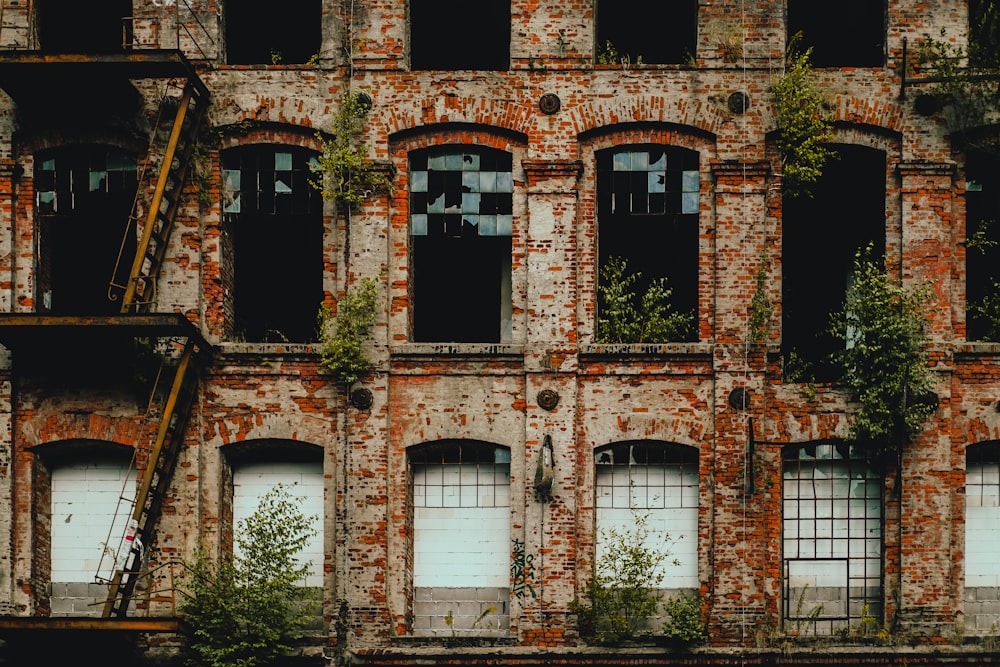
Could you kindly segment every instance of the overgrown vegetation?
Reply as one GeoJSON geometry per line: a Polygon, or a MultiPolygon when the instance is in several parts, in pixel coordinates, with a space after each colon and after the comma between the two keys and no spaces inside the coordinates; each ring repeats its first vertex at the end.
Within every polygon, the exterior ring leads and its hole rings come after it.
{"type": "Polygon", "coordinates": [[[768,334],[768,326],[775,309],[774,305],[767,293],[767,279],[769,264],[766,255],[762,255],[755,277],[756,287],[750,303],[749,323],[749,330],[750,342],[758,343],[764,340],[768,334]]]}
{"type": "Polygon", "coordinates": [[[334,202],[336,208],[352,210],[373,193],[391,191],[392,185],[389,177],[378,170],[368,157],[369,148],[361,139],[363,127],[371,107],[371,99],[363,91],[347,90],[333,116],[333,136],[329,139],[317,134],[323,148],[313,168],[315,177],[311,182],[322,194],[325,199],[334,202]]]}
{"type": "Polygon", "coordinates": [[[845,345],[833,355],[843,373],[842,381],[849,388],[861,406],[850,428],[850,438],[865,448],[873,459],[886,461],[921,430],[923,422],[936,409],[931,397],[932,381],[928,364],[926,329],[928,313],[925,306],[930,297],[930,286],[923,285],[910,289],[890,282],[883,263],[875,258],[870,246],[857,254],[844,308],[834,316],[831,331],[845,345]]]}
{"type": "MultiPolygon", "coordinates": [[[[653,532],[648,525],[649,515],[633,509],[633,526],[626,530],[611,527],[600,531],[600,551],[592,578],[585,588],[583,599],[576,599],[571,606],[577,617],[581,633],[598,641],[615,643],[654,633],[650,621],[661,612],[661,584],[664,577],[662,566],[668,563],[680,564],[668,553],[669,536],[653,532]]],[[[669,617],[662,626],[662,636],[684,643],[700,641],[704,635],[699,599],[692,596],[677,596],[662,604],[662,608],[669,617]]]]}
{"type": "Polygon", "coordinates": [[[318,316],[318,324],[320,335],[319,351],[322,369],[334,376],[337,381],[350,385],[371,368],[371,361],[365,348],[365,344],[376,321],[378,281],[373,278],[366,278],[354,289],[348,289],[338,302],[336,317],[327,305],[321,305],[318,316]]]}
{"type": "Polygon", "coordinates": [[[827,145],[833,138],[832,115],[811,64],[811,48],[804,51],[799,50],[800,35],[796,35],[788,46],[784,71],[772,81],[771,89],[776,110],[777,134],[777,146],[781,161],[783,194],[792,197],[811,196],[811,187],[820,177],[827,162],[836,157],[836,152],[827,145]]]}
{"type": "Polygon", "coordinates": [[[641,272],[628,273],[627,261],[619,257],[612,257],[601,268],[598,289],[598,311],[596,341],[603,343],[662,343],[684,339],[693,326],[693,314],[674,312],[670,302],[672,290],[668,287],[666,277],[652,280],[644,293],[640,296],[636,290],[636,284],[641,278],[641,272]]]}
{"type": "Polygon", "coordinates": [[[315,611],[309,601],[310,589],[301,586],[310,564],[299,562],[296,557],[315,533],[311,518],[301,514],[299,501],[283,486],[279,485],[262,498],[255,513],[238,524],[235,533],[235,554],[213,559],[202,549],[192,563],[187,564],[186,598],[179,610],[191,627],[186,664],[190,667],[265,667],[275,664],[279,657],[291,650],[307,620],[315,611]]]}
{"type": "Polygon", "coordinates": [[[928,94],[934,96],[958,146],[964,149],[997,153],[1000,149],[995,132],[983,133],[978,130],[995,121],[1000,113],[1000,77],[997,72],[997,54],[995,45],[981,44],[971,41],[968,50],[950,42],[943,30],[937,38],[927,35],[920,41],[915,61],[922,77],[933,81],[928,94]]]}
{"type": "MultiPolygon", "coordinates": [[[[604,45],[598,50],[597,57],[597,64],[602,65],[617,65],[621,66],[623,70],[628,70],[632,64],[631,57],[628,53],[620,53],[617,48],[610,40],[606,40],[604,45]]],[[[636,56],[635,64],[640,66],[644,64],[641,54],[636,56]]]]}

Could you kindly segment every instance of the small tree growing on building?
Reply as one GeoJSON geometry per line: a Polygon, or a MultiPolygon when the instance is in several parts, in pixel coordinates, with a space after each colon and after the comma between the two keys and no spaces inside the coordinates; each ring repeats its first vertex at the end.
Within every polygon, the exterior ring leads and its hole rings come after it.
{"type": "Polygon", "coordinates": [[[192,562],[186,564],[187,577],[184,601],[178,610],[191,626],[186,663],[189,667],[269,667],[290,650],[313,611],[309,599],[309,590],[301,585],[311,564],[299,562],[297,556],[315,532],[311,518],[299,512],[300,503],[282,484],[263,496],[255,513],[238,524],[235,531],[236,552],[215,559],[201,549],[192,562]]]}
{"type": "Polygon", "coordinates": [[[367,277],[354,289],[349,289],[339,301],[336,317],[328,306],[321,306],[318,317],[318,325],[320,329],[320,356],[322,368],[333,375],[337,380],[349,385],[353,383],[370,368],[371,362],[365,349],[365,344],[376,321],[377,309],[377,280],[367,277]]]}
{"type": "Polygon", "coordinates": [[[596,341],[604,343],[663,343],[683,339],[691,329],[693,315],[675,312],[670,303],[672,289],[668,287],[666,278],[652,280],[643,294],[637,293],[636,284],[641,278],[641,272],[629,273],[626,259],[613,256],[601,267],[598,291],[598,311],[596,341]]]}
{"type": "Polygon", "coordinates": [[[852,277],[843,310],[834,314],[831,330],[845,345],[833,355],[842,372],[842,380],[861,405],[850,428],[850,439],[864,446],[873,459],[887,462],[898,453],[900,446],[918,434],[926,418],[934,412],[932,384],[926,347],[927,303],[931,297],[928,285],[922,285],[909,289],[890,281],[883,262],[874,257],[871,245],[856,255],[852,277]]]}
{"type": "MultiPolygon", "coordinates": [[[[618,642],[654,633],[650,621],[661,611],[661,584],[664,578],[663,566],[670,563],[679,566],[679,561],[671,557],[667,547],[670,543],[670,536],[649,527],[649,514],[632,508],[633,525],[625,528],[611,526],[600,531],[600,550],[592,577],[585,587],[582,598],[574,601],[572,608],[576,614],[582,634],[595,637],[599,641],[618,642]]],[[[665,637],[683,643],[691,643],[703,638],[703,628],[700,619],[700,605],[696,597],[675,596],[669,599],[662,607],[669,617],[660,629],[665,637]]]]}
{"type": "Polygon", "coordinates": [[[342,97],[333,117],[332,138],[317,135],[323,149],[312,167],[315,177],[312,182],[313,186],[320,191],[325,199],[334,203],[335,209],[350,211],[356,207],[372,193],[393,190],[389,177],[378,170],[368,157],[368,146],[361,138],[363,128],[372,103],[371,98],[364,92],[348,89],[342,97]]]}
{"type": "Polygon", "coordinates": [[[781,158],[783,193],[790,197],[811,196],[811,189],[821,176],[827,162],[836,157],[836,152],[826,145],[833,137],[831,115],[826,106],[826,100],[811,64],[811,49],[799,50],[800,35],[795,35],[788,46],[784,71],[774,79],[771,86],[776,112],[777,136],[777,147],[781,158]]]}

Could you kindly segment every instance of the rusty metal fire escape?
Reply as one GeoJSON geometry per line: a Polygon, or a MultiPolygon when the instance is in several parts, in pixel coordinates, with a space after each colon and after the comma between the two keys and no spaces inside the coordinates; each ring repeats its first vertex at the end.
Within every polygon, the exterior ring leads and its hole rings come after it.
{"type": "MultiPolygon", "coordinates": [[[[124,556],[109,583],[109,590],[102,614],[106,618],[127,616],[137,582],[143,571],[143,548],[153,542],[155,530],[183,442],[185,430],[196,395],[198,369],[194,359],[200,350],[194,339],[189,337],[173,370],[173,378],[168,391],[160,398],[159,407],[149,413],[159,416],[159,424],[147,461],[124,542],[124,556]]],[[[120,296],[113,290],[120,289],[122,315],[147,313],[154,302],[157,278],[165,257],[193,157],[198,133],[208,105],[209,94],[196,76],[187,80],[178,100],[157,176],[154,191],[146,209],[145,222],[125,285],[116,285],[112,277],[112,297],[120,296]]],[[[142,209],[142,198],[137,193],[131,215],[137,219],[142,209]]],[[[151,404],[157,399],[155,386],[151,404]]]]}
{"type": "MultiPolygon", "coordinates": [[[[0,334],[5,345],[32,355],[32,343],[48,336],[77,341],[93,340],[96,332],[106,330],[113,341],[182,341],[184,346],[169,344],[156,347],[164,352],[167,390],[154,389],[144,433],[155,433],[150,444],[135,443],[146,457],[145,469],[132,512],[127,553],[116,563],[102,615],[106,618],[126,618],[146,558],[143,549],[152,543],[180,451],[197,390],[199,357],[211,349],[196,327],[179,313],[150,313],[155,299],[158,273],[162,269],[188,177],[199,130],[209,104],[209,93],[193,65],[177,50],[141,50],[110,54],[56,54],[37,51],[0,51],[0,87],[14,99],[25,119],[39,124],[62,122],[52,110],[78,107],[80,98],[104,102],[110,111],[136,99],[135,81],[161,80],[180,90],[160,105],[169,120],[153,130],[149,163],[158,165],[151,197],[145,188],[153,179],[140,177],[126,243],[135,245],[135,254],[125,254],[130,265],[126,280],[116,280],[117,268],[112,273],[109,297],[119,301],[119,315],[85,316],[9,312],[0,316],[0,334]],[[39,88],[38,81],[47,81],[47,86],[39,88]]],[[[100,124],[100,112],[87,117],[100,124]]]]}

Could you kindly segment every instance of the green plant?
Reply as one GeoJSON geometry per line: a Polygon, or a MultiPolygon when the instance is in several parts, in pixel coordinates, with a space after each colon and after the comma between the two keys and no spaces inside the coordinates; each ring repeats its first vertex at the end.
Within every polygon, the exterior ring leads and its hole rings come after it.
{"type": "Polygon", "coordinates": [[[804,51],[798,51],[799,36],[795,35],[787,48],[784,72],[772,81],[771,89],[776,110],[777,134],[776,142],[782,165],[782,185],[784,194],[792,197],[811,196],[811,187],[820,177],[827,162],[836,157],[836,152],[827,145],[833,138],[831,113],[827,109],[826,100],[811,64],[811,48],[804,51]]]}
{"type": "Polygon", "coordinates": [[[883,263],[875,258],[871,245],[857,254],[844,308],[834,316],[830,332],[845,344],[833,356],[842,373],[842,380],[861,405],[850,428],[850,438],[864,447],[874,459],[883,460],[918,433],[924,421],[935,409],[932,401],[925,400],[931,395],[931,379],[926,348],[927,304],[931,290],[927,284],[910,289],[890,282],[883,263]]]}
{"type": "MultiPolygon", "coordinates": [[[[597,54],[597,63],[600,65],[620,65],[623,70],[628,70],[632,63],[630,54],[619,52],[615,45],[609,40],[606,40],[604,45],[600,48],[597,54]]],[[[635,65],[643,65],[643,60],[641,55],[640,55],[636,57],[635,65]]]]}
{"type": "Polygon", "coordinates": [[[388,176],[378,171],[368,157],[368,146],[360,140],[364,124],[371,107],[371,99],[362,91],[348,90],[342,98],[333,118],[333,136],[329,139],[317,134],[322,147],[321,152],[312,168],[315,176],[311,182],[322,194],[324,198],[338,206],[342,205],[349,210],[354,208],[374,192],[391,191],[393,187],[388,176]]]}
{"type": "Polygon", "coordinates": [[[663,605],[668,618],[663,625],[663,633],[665,637],[686,644],[692,644],[700,642],[705,639],[705,628],[701,615],[701,601],[696,595],[677,595],[666,600],[663,605]]]}
{"type": "Polygon", "coordinates": [[[670,560],[667,550],[653,544],[666,545],[670,536],[657,534],[655,544],[651,537],[651,530],[648,525],[648,515],[632,509],[633,525],[628,531],[613,527],[600,530],[600,551],[593,575],[584,592],[584,600],[577,599],[572,606],[578,618],[581,633],[592,633],[600,640],[620,641],[636,637],[660,607],[659,586],[663,579],[661,566],[670,560]]]}
{"type": "Polygon", "coordinates": [[[943,30],[937,39],[926,34],[919,44],[916,56],[916,64],[926,75],[926,79],[933,82],[930,94],[939,100],[941,110],[957,143],[965,148],[993,153],[1000,150],[995,137],[971,132],[995,120],[1000,109],[1000,77],[996,76],[997,59],[1000,53],[972,40],[967,50],[949,40],[943,30]]]}
{"type": "Polygon", "coordinates": [[[756,286],[750,305],[749,327],[751,342],[759,342],[765,339],[768,333],[768,325],[774,312],[775,308],[767,293],[767,287],[766,282],[769,263],[766,256],[762,256],[761,261],[755,276],[756,286]]]}
{"type": "Polygon", "coordinates": [[[376,323],[378,282],[373,278],[365,278],[358,286],[356,290],[348,289],[339,301],[336,317],[327,305],[321,305],[318,316],[318,324],[320,332],[320,345],[319,350],[322,368],[335,376],[337,380],[349,385],[370,368],[371,362],[365,350],[364,342],[370,335],[371,327],[376,323]]]}
{"type": "MultiPolygon", "coordinates": [[[[992,277],[989,282],[989,289],[977,300],[970,300],[966,306],[971,320],[984,322],[985,327],[981,336],[982,340],[996,342],[1000,341],[1000,282],[992,277]]],[[[997,243],[989,234],[990,227],[994,224],[994,220],[981,220],[974,233],[968,237],[966,244],[968,250],[981,253],[985,256],[997,243]]]]}
{"type": "Polygon", "coordinates": [[[598,312],[596,341],[606,343],[662,343],[682,339],[692,327],[693,315],[673,312],[670,302],[672,290],[668,288],[666,278],[655,279],[651,281],[644,294],[638,295],[635,290],[636,283],[642,277],[640,272],[628,273],[626,259],[614,257],[601,267],[598,291],[598,312]]]}
{"type": "Polygon", "coordinates": [[[297,556],[314,533],[312,519],[299,512],[300,504],[283,485],[278,485],[263,497],[255,513],[238,524],[235,535],[235,553],[214,560],[201,548],[193,562],[186,563],[187,581],[184,601],[179,608],[191,629],[186,663],[192,667],[265,667],[274,664],[281,655],[288,652],[313,610],[309,602],[310,590],[300,585],[310,564],[298,562],[297,556]]]}

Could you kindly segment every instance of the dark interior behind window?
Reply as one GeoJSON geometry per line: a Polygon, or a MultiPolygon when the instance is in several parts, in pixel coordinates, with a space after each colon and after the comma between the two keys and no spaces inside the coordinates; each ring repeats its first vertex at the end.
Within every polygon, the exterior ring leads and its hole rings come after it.
{"type": "Polygon", "coordinates": [[[598,241],[599,266],[604,268],[613,257],[625,259],[627,274],[641,274],[635,284],[635,294],[643,295],[653,279],[666,278],[671,294],[670,304],[673,312],[691,314],[692,322],[686,340],[697,340],[700,184],[698,152],[680,147],[645,145],[601,151],[597,153],[598,241]]]}
{"type": "Polygon", "coordinates": [[[260,145],[228,150],[223,156],[224,180],[224,227],[232,237],[232,306],[235,322],[228,330],[238,339],[254,342],[305,342],[317,340],[316,319],[323,296],[323,236],[322,197],[309,181],[312,173],[307,164],[313,153],[307,150],[283,146],[260,145]]]}
{"type": "Polygon", "coordinates": [[[244,0],[226,2],[224,15],[227,59],[228,64],[302,64],[308,62],[320,52],[322,36],[322,0],[292,0],[281,3],[280,10],[244,0]]]}
{"type": "Polygon", "coordinates": [[[886,165],[884,152],[862,146],[835,145],[839,158],[828,162],[820,179],[813,188],[812,196],[784,197],[782,220],[782,340],[787,372],[793,365],[790,360],[795,357],[804,364],[805,380],[830,381],[836,379],[836,369],[828,357],[841,343],[828,333],[831,315],[842,308],[856,253],[871,243],[876,257],[884,257],[886,215],[885,211],[886,165]]]}
{"type": "Polygon", "coordinates": [[[410,61],[412,70],[505,70],[509,69],[511,20],[509,0],[410,0],[409,14],[410,28],[410,61]]]}
{"type": "Polygon", "coordinates": [[[97,2],[82,2],[78,0],[38,0],[37,5],[38,36],[41,49],[50,53],[86,53],[122,51],[125,39],[125,19],[132,16],[132,0],[101,0],[97,2]]]}
{"type": "Polygon", "coordinates": [[[617,53],[619,58],[626,57],[631,64],[643,63],[656,64],[682,64],[694,58],[696,51],[697,18],[698,0],[596,0],[596,61],[600,62],[602,55],[613,60],[610,49],[617,53]]]}
{"type": "Polygon", "coordinates": [[[137,186],[136,158],[113,147],[97,146],[73,146],[37,155],[34,175],[36,202],[39,220],[38,289],[41,309],[60,314],[113,314],[118,312],[121,303],[108,297],[113,276],[117,284],[123,284],[135,256],[136,244],[135,222],[129,217],[137,186]]]}
{"type": "Polygon", "coordinates": [[[790,41],[801,32],[800,50],[813,49],[811,61],[814,66],[822,68],[843,67],[883,67],[885,62],[886,8],[884,0],[845,0],[834,5],[813,0],[788,0],[787,19],[787,34],[790,41]]]}
{"type": "Polygon", "coordinates": [[[976,152],[970,154],[967,162],[966,183],[966,281],[967,303],[967,339],[1000,341],[1000,328],[992,324],[979,310],[987,299],[996,300],[1000,295],[1000,193],[1000,158],[992,154],[976,152]]]}

